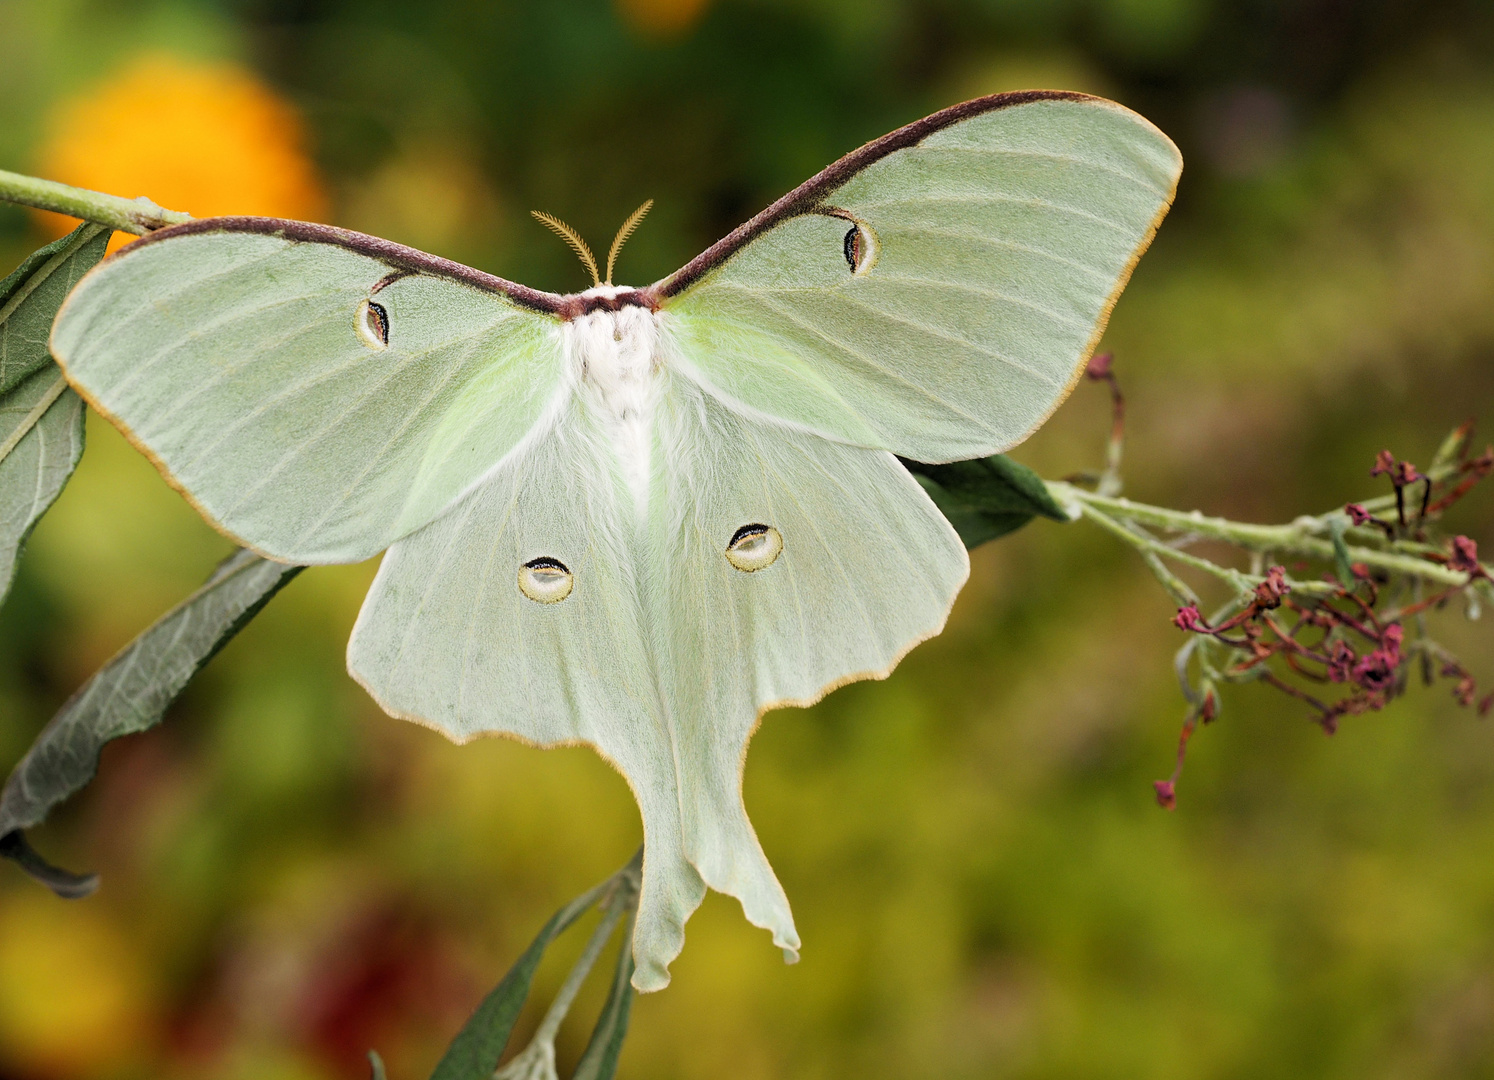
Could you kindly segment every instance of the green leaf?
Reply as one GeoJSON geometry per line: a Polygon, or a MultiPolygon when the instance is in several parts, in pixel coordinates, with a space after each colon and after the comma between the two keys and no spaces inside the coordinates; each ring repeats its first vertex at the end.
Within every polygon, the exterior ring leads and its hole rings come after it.
{"type": "Polygon", "coordinates": [[[496,988],[486,996],[449,1046],[432,1075],[431,1080],[488,1080],[494,1072],[529,992],[534,975],[549,944],[583,914],[613,881],[610,879],[567,904],[550,919],[496,988]]]}
{"type": "Polygon", "coordinates": [[[1053,499],[1043,481],[1035,472],[1003,455],[994,455],[986,458],[935,465],[900,459],[921,484],[970,549],[1019,529],[1038,515],[1065,522],[1070,518],[1053,499]]]}
{"type": "Polygon", "coordinates": [[[1348,526],[1348,521],[1342,517],[1335,516],[1328,519],[1329,530],[1334,552],[1336,576],[1343,587],[1352,590],[1357,583],[1353,573],[1351,557],[1344,538],[1345,532],[1348,526]]]}
{"type": "Polygon", "coordinates": [[[15,862],[27,873],[35,879],[45,884],[59,896],[66,899],[85,898],[97,889],[99,879],[97,874],[76,874],[53,866],[32,849],[23,832],[16,830],[0,836],[0,855],[15,862]]]}
{"type": "Polygon", "coordinates": [[[48,343],[52,323],[65,298],[80,278],[103,258],[111,230],[95,224],[84,224],[68,235],[34,252],[0,284],[0,396],[9,392],[42,367],[52,363],[48,343]]]}
{"type": "Polygon", "coordinates": [[[38,520],[54,502],[75,469],[84,449],[84,404],[67,384],[48,350],[48,334],[57,311],[76,281],[102,258],[111,230],[87,223],[69,235],[32,253],[0,286],[0,598],[9,590],[20,548],[38,520]]]}
{"type": "MultiPolygon", "coordinates": [[[[33,868],[20,854],[12,835],[41,822],[53,807],[93,779],[103,746],[111,740],[153,727],[191,679],[301,568],[273,562],[242,549],[224,561],[198,590],[131,642],[73,695],[46,726],[0,790],[0,854],[12,858],[25,869],[33,868]]],[[[36,875],[46,883],[56,885],[45,873],[36,875]]]]}
{"type": "Polygon", "coordinates": [[[380,1055],[374,1050],[370,1050],[367,1055],[369,1060],[371,1071],[371,1080],[387,1080],[387,1075],[384,1063],[380,1055]]]}
{"type": "Polygon", "coordinates": [[[572,1076],[572,1080],[613,1080],[628,1026],[634,994],[631,981],[634,968],[631,943],[636,911],[625,923],[609,993],[587,1045],[572,1076]]]}
{"type": "Polygon", "coordinates": [[[47,364],[0,399],[0,599],[8,592],[22,546],[39,520],[58,497],[77,466],[84,448],[84,406],[78,395],[71,390],[55,364],[47,364]]]}

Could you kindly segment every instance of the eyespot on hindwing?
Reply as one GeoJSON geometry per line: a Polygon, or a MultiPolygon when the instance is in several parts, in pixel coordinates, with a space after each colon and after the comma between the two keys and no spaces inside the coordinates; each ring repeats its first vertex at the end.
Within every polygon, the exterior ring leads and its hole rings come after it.
{"type": "Polygon", "coordinates": [[[518,587],[525,596],[538,603],[549,604],[560,602],[569,596],[574,586],[574,576],[561,560],[550,557],[541,557],[527,561],[520,566],[518,574],[518,587]]]}
{"type": "Polygon", "coordinates": [[[750,573],[766,568],[776,560],[784,548],[784,542],[781,533],[774,527],[759,523],[750,523],[736,530],[727,545],[725,555],[729,563],[738,570],[750,573]]]}

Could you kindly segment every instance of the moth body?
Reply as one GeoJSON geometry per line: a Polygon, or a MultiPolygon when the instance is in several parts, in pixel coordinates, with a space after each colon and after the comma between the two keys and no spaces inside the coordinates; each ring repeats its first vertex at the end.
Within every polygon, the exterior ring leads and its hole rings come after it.
{"type": "MultiPolygon", "coordinates": [[[[562,329],[565,357],[579,397],[607,437],[640,512],[646,509],[653,409],[659,392],[659,313],[637,306],[625,306],[615,311],[597,310],[564,323],[562,329]]],[[[629,289],[604,284],[583,294],[609,296],[629,289]]]]}

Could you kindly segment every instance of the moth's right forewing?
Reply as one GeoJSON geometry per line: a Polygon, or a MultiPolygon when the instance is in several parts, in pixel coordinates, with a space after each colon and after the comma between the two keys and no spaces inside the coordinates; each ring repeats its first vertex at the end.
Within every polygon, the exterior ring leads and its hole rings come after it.
{"type": "Polygon", "coordinates": [[[211,521],[238,541],[276,559],[304,563],[356,561],[371,556],[438,515],[534,429],[561,391],[561,355],[556,320],[465,282],[430,273],[401,271],[387,261],[334,241],[315,242],[235,228],[184,233],[127,248],[84,278],[59,315],[52,334],[52,349],[78,392],[129,436],[211,521]]]}

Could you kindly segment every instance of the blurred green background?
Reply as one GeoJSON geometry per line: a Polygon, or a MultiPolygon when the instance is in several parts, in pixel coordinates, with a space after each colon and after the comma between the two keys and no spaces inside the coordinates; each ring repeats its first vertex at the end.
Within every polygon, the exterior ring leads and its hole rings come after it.
{"type": "MultiPolygon", "coordinates": [[[[189,210],[313,216],[392,237],[546,289],[586,284],[570,252],[527,218],[531,207],[561,215],[599,246],[644,197],[658,204],[621,259],[621,280],[652,281],[844,151],[929,111],[984,92],[1038,86],[1093,90],[1139,109],[1175,138],[1188,161],[1177,205],[1120,303],[1107,339],[1132,404],[1127,489],[1136,498],[1273,521],[1377,492],[1366,470],[1384,446],[1423,464],[1446,429],[1494,404],[1494,14],[1480,2],[1316,0],[422,0],[0,0],[0,164],[189,210]]],[[[1149,782],[1169,772],[1182,708],[1171,672],[1171,607],[1135,558],[1087,526],[1040,522],[979,552],[947,633],[916,650],[887,682],[850,686],[810,710],[772,714],[754,742],[745,778],[748,808],[794,906],[805,949],[794,968],[719,895],[695,916],[670,989],[638,1001],[623,1077],[1413,1078],[1494,1076],[1494,733],[1438,686],[1324,736],[1291,701],[1247,688],[1194,741],[1175,814],[1157,809],[1149,782]]],[[[34,837],[53,858],[105,875],[94,899],[66,903],[0,864],[0,1079],[364,1077],[363,1051],[378,1046],[396,1080],[424,1078],[461,1021],[552,910],[629,858],[641,832],[625,783],[585,748],[542,752],[495,739],[458,749],[431,732],[384,716],[344,674],[342,650],[373,565],[305,572],[211,665],[158,730],[111,746],[98,781],[34,837]]],[[[0,616],[0,768],[8,768],[67,694],[121,645],[197,584],[228,548],[107,425],[90,418],[88,455],[35,537],[0,616]]],[[[1098,463],[1109,418],[1102,391],[1084,386],[1018,457],[1053,477],[1098,463]]],[[[0,273],[60,226],[0,208],[0,273]]],[[[1437,632],[1489,682],[1489,629],[1447,614],[1437,632]]],[[[1449,523],[1494,547],[1494,502],[1485,493],[1449,523]]],[[[594,989],[561,1040],[562,1066],[581,1051],[594,989]]],[[[542,972],[541,991],[557,986],[568,942],[542,972]]]]}

